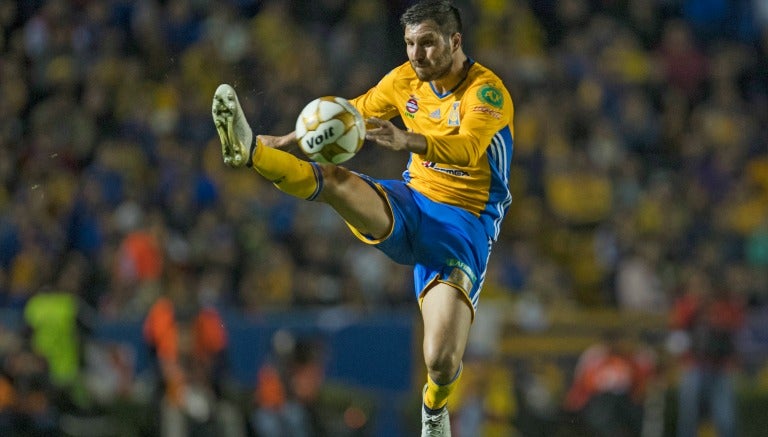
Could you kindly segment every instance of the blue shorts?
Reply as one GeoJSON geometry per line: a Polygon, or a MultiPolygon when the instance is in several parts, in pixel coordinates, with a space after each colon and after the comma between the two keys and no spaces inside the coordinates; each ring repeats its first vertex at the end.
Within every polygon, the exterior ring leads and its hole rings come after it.
{"type": "Polygon", "coordinates": [[[393,228],[389,234],[377,240],[362,234],[350,226],[353,233],[362,241],[379,249],[398,264],[414,265],[414,276],[415,292],[420,304],[426,291],[435,282],[445,282],[461,291],[473,308],[473,316],[477,307],[480,291],[485,277],[492,241],[487,235],[481,222],[475,215],[461,208],[433,201],[411,188],[403,180],[374,180],[364,175],[360,175],[382,194],[390,206],[393,216],[393,228]]]}

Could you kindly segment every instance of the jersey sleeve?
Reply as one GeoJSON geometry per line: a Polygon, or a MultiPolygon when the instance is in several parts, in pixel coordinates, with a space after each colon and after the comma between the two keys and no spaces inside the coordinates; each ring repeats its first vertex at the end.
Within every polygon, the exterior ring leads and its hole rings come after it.
{"type": "Polygon", "coordinates": [[[392,72],[386,75],[373,87],[363,94],[348,101],[359,111],[364,118],[374,117],[389,120],[399,115],[397,108],[393,103],[395,100],[395,85],[394,83],[396,74],[392,72]]]}
{"type": "Polygon", "coordinates": [[[506,126],[511,126],[514,112],[513,103],[509,94],[501,84],[493,83],[483,83],[469,89],[461,103],[461,124],[457,134],[442,136],[425,135],[427,140],[427,149],[424,155],[426,160],[459,166],[473,166],[481,159],[495,134],[506,126]]]}

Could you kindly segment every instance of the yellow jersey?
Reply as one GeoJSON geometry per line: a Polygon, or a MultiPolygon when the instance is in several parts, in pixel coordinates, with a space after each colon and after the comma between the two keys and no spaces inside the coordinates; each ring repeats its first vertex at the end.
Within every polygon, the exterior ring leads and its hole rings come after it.
{"type": "Polygon", "coordinates": [[[441,95],[431,83],[419,80],[409,62],[404,63],[387,74],[375,86],[359,97],[349,100],[365,118],[374,117],[389,119],[400,116],[407,130],[425,135],[428,146],[424,154],[411,153],[409,162],[403,176],[408,185],[434,201],[456,206],[471,212],[482,220],[489,236],[494,240],[498,237],[501,222],[511,202],[511,196],[508,185],[513,146],[513,104],[510,94],[500,79],[492,71],[476,62],[470,61],[471,65],[465,78],[451,90],[441,95]]]}

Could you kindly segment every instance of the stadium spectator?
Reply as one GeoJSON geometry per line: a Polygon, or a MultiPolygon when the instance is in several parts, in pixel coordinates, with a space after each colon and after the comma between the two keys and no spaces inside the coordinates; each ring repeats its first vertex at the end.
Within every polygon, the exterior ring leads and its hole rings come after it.
{"type": "Polygon", "coordinates": [[[272,339],[272,352],[257,371],[256,385],[253,394],[254,403],[249,415],[249,427],[257,436],[288,436],[307,437],[328,434],[330,429],[339,426],[323,423],[324,419],[319,413],[319,397],[324,384],[324,368],[319,342],[296,337],[290,333],[282,330],[275,333],[272,339]]]}
{"type": "Polygon", "coordinates": [[[744,324],[745,310],[743,297],[733,293],[723,280],[718,278],[719,273],[694,268],[685,279],[670,315],[671,328],[682,335],[681,357],[682,361],[678,398],[677,437],[696,437],[705,414],[709,414],[720,437],[732,437],[738,435],[737,407],[734,376],[739,364],[739,353],[737,349],[737,335],[744,324]]]}
{"type": "Polygon", "coordinates": [[[576,414],[585,425],[589,435],[609,437],[623,437],[640,436],[642,429],[643,406],[647,387],[655,369],[655,356],[640,345],[632,344],[623,333],[608,331],[603,341],[588,348],[580,356],[575,370],[572,383],[565,399],[565,409],[576,414]]]}
{"type": "Polygon", "coordinates": [[[237,423],[237,415],[231,414],[231,409],[225,398],[224,385],[228,382],[227,367],[227,333],[219,312],[213,307],[199,305],[192,294],[193,290],[188,273],[174,270],[165,293],[152,304],[143,323],[144,338],[152,353],[152,360],[158,382],[160,402],[160,431],[162,435],[173,436],[198,435],[242,429],[237,423]]]}
{"type": "Polygon", "coordinates": [[[19,348],[12,351],[4,357],[2,369],[6,399],[6,403],[0,414],[0,431],[3,435],[14,436],[60,436],[61,430],[58,420],[61,414],[56,402],[57,388],[52,384],[46,358],[32,350],[29,344],[22,344],[19,348]]]}

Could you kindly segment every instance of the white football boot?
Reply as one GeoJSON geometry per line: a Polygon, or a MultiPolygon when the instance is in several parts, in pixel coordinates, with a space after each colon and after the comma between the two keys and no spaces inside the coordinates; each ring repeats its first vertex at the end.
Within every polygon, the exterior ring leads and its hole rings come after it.
{"type": "Polygon", "coordinates": [[[212,114],[215,126],[221,141],[223,159],[225,164],[231,167],[238,168],[243,166],[250,161],[250,153],[252,153],[253,132],[246,119],[233,87],[227,84],[221,84],[216,90],[213,98],[212,109],[212,114]]]}
{"type": "Polygon", "coordinates": [[[446,407],[443,407],[438,414],[430,414],[422,407],[422,426],[421,437],[450,437],[451,435],[450,421],[448,411],[446,407]]]}
{"type": "MultiPolygon", "coordinates": [[[[423,403],[421,409],[422,426],[421,437],[451,437],[450,419],[446,405],[436,414],[431,414],[427,412],[423,403]]],[[[427,386],[425,384],[423,392],[426,392],[427,386]]]]}

